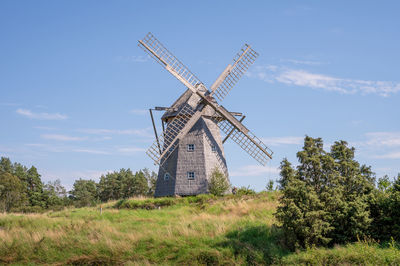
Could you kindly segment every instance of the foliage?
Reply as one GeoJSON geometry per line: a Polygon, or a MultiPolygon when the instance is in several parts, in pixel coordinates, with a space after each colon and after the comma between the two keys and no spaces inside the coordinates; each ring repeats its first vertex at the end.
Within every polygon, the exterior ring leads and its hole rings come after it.
{"type": "Polygon", "coordinates": [[[144,168],[142,171],[145,177],[148,182],[148,185],[149,189],[148,194],[150,196],[154,196],[156,185],[157,178],[157,174],[153,171],[149,172],[151,171],[147,168],[144,168]]]}
{"type": "Polygon", "coordinates": [[[16,208],[25,204],[26,200],[25,195],[23,192],[23,185],[19,179],[15,176],[7,172],[0,171],[0,211],[9,211],[13,208],[16,208]]]}
{"type": "MultiPolygon", "coordinates": [[[[168,198],[179,203],[159,209],[114,209],[115,201],[103,205],[103,211],[101,215],[98,207],[72,208],[59,211],[25,215],[15,214],[0,214],[0,264],[23,265],[27,264],[64,265],[68,264],[77,265],[260,265],[275,264],[284,265],[305,264],[309,265],[368,264],[381,265],[388,264],[395,265],[399,264],[400,251],[395,241],[385,244],[363,241],[349,245],[330,248],[313,248],[292,253],[282,244],[283,233],[281,229],[275,226],[274,212],[278,203],[275,199],[279,197],[280,192],[264,192],[241,197],[230,195],[219,197],[204,195],[194,197],[168,198]]],[[[138,198],[129,200],[137,201],[158,200],[152,198],[138,198]]]]}
{"type": "Polygon", "coordinates": [[[274,181],[273,180],[269,180],[266,186],[266,190],[270,192],[274,190],[274,181]]]}
{"type": "Polygon", "coordinates": [[[386,175],[378,181],[378,190],[374,191],[373,197],[371,197],[370,204],[371,216],[373,220],[370,228],[371,236],[378,240],[385,241],[389,241],[392,237],[399,241],[400,239],[400,174],[396,177],[392,183],[386,175]]]}
{"type": "Polygon", "coordinates": [[[58,206],[64,206],[69,205],[66,188],[61,185],[61,181],[58,179],[54,180],[56,181],[50,181],[45,185],[44,186],[44,192],[45,196],[47,199],[47,207],[50,208],[54,208],[58,206]]]}
{"type": "Polygon", "coordinates": [[[70,204],[68,199],[66,190],[61,184],[60,180],[51,181],[44,185],[36,168],[33,166],[29,168],[18,163],[12,163],[9,158],[2,157],[0,161],[0,209],[7,211],[18,212],[41,212],[47,209],[60,209],[70,204]]]}
{"type": "Polygon", "coordinates": [[[88,206],[92,206],[96,205],[97,201],[97,191],[96,182],[92,180],[88,180],[80,179],[75,181],[73,185],[73,189],[70,193],[71,197],[74,201],[75,206],[80,207],[88,206]]]}
{"type": "Polygon", "coordinates": [[[243,186],[239,188],[238,187],[236,194],[236,195],[240,196],[247,195],[255,195],[256,193],[255,191],[248,186],[249,187],[245,187],[243,186]]]}
{"type": "Polygon", "coordinates": [[[209,191],[212,195],[219,196],[221,196],[225,194],[228,190],[230,186],[230,185],[225,175],[216,167],[215,167],[212,172],[210,180],[208,185],[209,191]]]}
{"type": "Polygon", "coordinates": [[[367,230],[371,222],[368,203],[373,191],[374,176],[369,167],[361,166],[354,159],[354,148],[347,147],[347,142],[343,141],[334,142],[329,153],[324,151],[322,139],[318,138],[313,138],[306,136],[304,142],[303,150],[297,153],[299,164],[296,170],[292,168],[291,164],[285,159],[280,164],[281,173],[280,187],[283,194],[280,200],[281,206],[277,208],[276,218],[281,222],[287,245],[292,249],[299,247],[307,247],[356,241],[358,237],[362,237],[367,234],[367,230]]]}
{"type": "Polygon", "coordinates": [[[104,202],[111,200],[125,199],[130,197],[142,195],[150,195],[154,194],[155,186],[155,182],[156,174],[153,172],[151,172],[146,168],[137,172],[134,175],[131,170],[122,168],[119,172],[115,171],[101,176],[97,187],[99,199],[104,202]],[[151,186],[149,189],[149,185],[151,186]]]}

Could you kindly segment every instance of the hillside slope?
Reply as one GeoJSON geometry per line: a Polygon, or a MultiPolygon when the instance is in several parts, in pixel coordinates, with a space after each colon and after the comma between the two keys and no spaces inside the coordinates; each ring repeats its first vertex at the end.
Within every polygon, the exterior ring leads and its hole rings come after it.
{"type": "Polygon", "coordinates": [[[164,264],[202,265],[285,264],[291,263],[332,264],[377,264],[400,263],[400,252],[394,245],[384,248],[372,243],[362,242],[344,247],[337,247],[333,249],[313,249],[292,254],[284,247],[280,230],[274,225],[275,221],[273,214],[277,205],[278,192],[263,193],[254,195],[240,196],[227,196],[223,198],[215,198],[207,196],[159,200],[133,199],[121,202],[111,202],[102,206],[103,210],[100,214],[100,206],[90,208],[68,209],[63,211],[40,214],[0,214],[0,263],[65,264],[164,264]]]}

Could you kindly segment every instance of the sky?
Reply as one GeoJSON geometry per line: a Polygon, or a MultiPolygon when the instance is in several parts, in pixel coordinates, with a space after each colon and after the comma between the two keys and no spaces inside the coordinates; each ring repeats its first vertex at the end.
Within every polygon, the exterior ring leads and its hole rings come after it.
{"type": "MultiPolygon", "coordinates": [[[[98,180],[102,174],[122,168],[129,168],[136,171],[145,167],[158,171],[145,152],[155,139],[148,109],[157,106],[169,106],[186,90],[183,85],[144,53],[136,44],[150,31],[209,88],[245,42],[261,55],[221,104],[231,111],[242,112],[247,116],[243,123],[274,151],[273,158],[266,167],[260,165],[232,141],[228,140],[224,147],[231,181],[234,186],[249,186],[258,191],[264,189],[268,181],[279,179],[279,164],[285,156],[296,166],[296,153],[302,148],[304,136],[322,137],[326,151],[335,141],[344,140],[356,149],[356,159],[362,164],[370,165],[378,178],[386,174],[392,177],[400,173],[400,29],[400,1],[114,1],[12,1],[2,0],[0,6],[0,155],[28,166],[35,165],[45,182],[58,179],[70,190],[75,180],[81,178],[98,180]]],[[[156,120],[159,124],[162,113],[156,113],[156,120]]]]}

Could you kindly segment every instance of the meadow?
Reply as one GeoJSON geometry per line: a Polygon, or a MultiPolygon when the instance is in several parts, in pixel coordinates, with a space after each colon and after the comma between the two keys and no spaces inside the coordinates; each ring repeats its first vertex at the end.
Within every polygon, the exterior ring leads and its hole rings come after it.
{"type": "Polygon", "coordinates": [[[230,195],[220,198],[204,195],[195,197],[150,199],[136,198],[120,201],[114,201],[94,207],[70,208],[59,211],[51,211],[39,214],[30,214],[6,213],[0,214],[0,260],[1,264],[98,265],[108,264],[113,265],[222,265],[309,264],[314,265],[329,264],[400,265],[400,250],[395,242],[381,244],[366,240],[344,246],[336,246],[332,248],[314,248],[292,252],[285,247],[282,234],[273,215],[278,204],[279,192],[263,192],[253,195],[230,195]]]}

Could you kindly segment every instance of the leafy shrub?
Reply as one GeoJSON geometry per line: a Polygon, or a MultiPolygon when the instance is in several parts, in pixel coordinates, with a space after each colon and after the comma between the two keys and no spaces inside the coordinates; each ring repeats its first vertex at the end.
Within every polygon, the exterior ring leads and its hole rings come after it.
{"type": "Polygon", "coordinates": [[[240,196],[247,195],[255,195],[256,193],[255,191],[248,186],[249,187],[245,187],[243,186],[239,188],[238,187],[236,194],[236,195],[240,196]]]}
{"type": "Polygon", "coordinates": [[[228,190],[230,186],[228,181],[226,177],[218,168],[214,168],[213,172],[212,173],[211,178],[209,182],[209,192],[214,195],[217,196],[221,196],[225,194],[228,190]]]}

